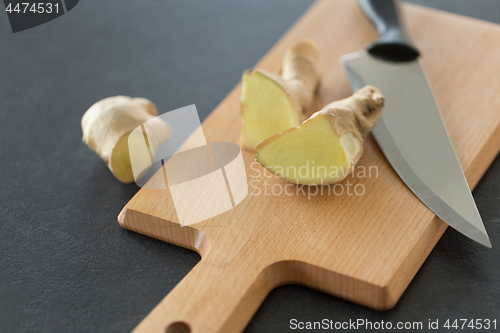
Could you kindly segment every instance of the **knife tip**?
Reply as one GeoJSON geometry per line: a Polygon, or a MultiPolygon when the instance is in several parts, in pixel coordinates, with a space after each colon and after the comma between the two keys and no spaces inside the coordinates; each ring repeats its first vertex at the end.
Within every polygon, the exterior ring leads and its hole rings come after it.
{"type": "Polygon", "coordinates": [[[492,249],[492,245],[490,240],[488,239],[487,238],[487,242],[483,244],[485,246],[490,249],[492,249]]]}
{"type": "Polygon", "coordinates": [[[487,234],[485,233],[479,233],[479,235],[473,238],[472,239],[478,243],[490,249],[492,248],[492,245],[490,240],[487,234]]]}

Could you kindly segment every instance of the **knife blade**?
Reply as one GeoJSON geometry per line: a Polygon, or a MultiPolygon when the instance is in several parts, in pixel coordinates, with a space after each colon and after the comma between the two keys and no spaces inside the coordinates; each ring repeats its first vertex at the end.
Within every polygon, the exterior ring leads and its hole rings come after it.
{"type": "Polygon", "coordinates": [[[490,241],[463,172],[422,66],[419,52],[411,42],[402,26],[398,0],[359,0],[362,9],[378,30],[380,38],[367,48],[369,49],[342,56],[341,60],[354,92],[368,84],[377,87],[386,98],[386,105],[372,132],[382,151],[396,172],[413,193],[436,215],[453,228],[482,245],[491,248],[490,241]]]}

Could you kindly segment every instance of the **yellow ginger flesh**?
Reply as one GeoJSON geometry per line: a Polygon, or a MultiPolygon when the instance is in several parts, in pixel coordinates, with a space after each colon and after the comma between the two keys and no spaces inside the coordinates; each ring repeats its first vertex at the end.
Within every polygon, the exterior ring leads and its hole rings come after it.
{"type": "Polygon", "coordinates": [[[285,135],[277,136],[275,140],[270,140],[260,146],[257,152],[257,161],[262,164],[273,173],[290,182],[303,184],[334,183],[343,179],[349,168],[349,160],[339,137],[332,127],[329,119],[325,115],[320,115],[298,127],[289,130],[285,135]]]}
{"type": "Polygon", "coordinates": [[[242,129],[244,132],[242,136],[242,145],[247,148],[252,149],[259,143],[265,139],[276,133],[292,127],[298,126],[300,122],[295,109],[289,96],[278,83],[259,72],[255,71],[246,73],[243,77],[243,86],[241,106],[242,108],[242,120],[243,124],[242,129]]]}

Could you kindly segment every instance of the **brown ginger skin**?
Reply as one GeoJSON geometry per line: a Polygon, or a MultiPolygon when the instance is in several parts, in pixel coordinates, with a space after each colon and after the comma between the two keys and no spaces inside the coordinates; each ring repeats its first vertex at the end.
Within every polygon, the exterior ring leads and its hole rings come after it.
{"type": "Polygon", "coordinates": [[[282,77],[286,88],[292,97],[297,101],[301,108],[302,117],[305,109],[312,101],[314,93],[318,86],[320,81],[320,77],[318,61],[318,52],[315,44],[311,41],[306,41],[297,44],[287,50],[284,56],[282,66],[282,77]]]}
{"type": "Polygon", "coordinates": [[[321,110],[313,114],[310,119],[321,114],[328,117],[335,131],[340,138],[345,134],[352,133],[359,141],[360,149],[355,155],[350,167],[354,167],[361,157],[363,152],[363,139],[370,133],[379,117],[385,105],[385,99],[379,90],[373,86],[367,85],[357,91],[349,97],[341,100],[335,101],[327,105],[321,110]]]}
{"type": "MultiPolygon", "coordinates": [[[[129,150],[129,145],[134,142],[145,141],[142,132],[129,138],[130,133],[139,126],[148,121],[149,136],[149,145],[153,151],[170,138],[171,134],[170,125],[157,118],[158,112],[155,104],[144,98],[133,98],[126,96],[116,96],[103,99],[92,105],[84,114],[81,121],[83,135],[82,141],[102,158],[115,177],[123,183],[131,183],[135,181],[129,150]]],[[[149,153],[144,152],[139,156],[132,156],[143,165],[150,164],[149,153]]]]}

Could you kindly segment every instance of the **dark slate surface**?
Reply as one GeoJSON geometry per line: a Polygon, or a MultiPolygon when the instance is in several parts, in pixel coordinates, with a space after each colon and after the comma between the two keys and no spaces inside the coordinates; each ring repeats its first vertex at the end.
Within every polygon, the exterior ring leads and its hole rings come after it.
{"type": "MultiPolygon", "coordinates": [[[[120,94],[145,97],[154,101],[162,112],[195,103],[202,117],[206,117],[238,81],[243,70],[253,66],[310,4],[310,0],[209,1],[91,0],[81,2],[70,12],[51,22],[13,35],[4,12],[0,17],[0,332],[128,332],[184,277],[200,258],[196,253],[124,230],[116,223],[116,216],[138,189],[135,185],[122,185],[113,178],[102,161],[81,142],[80,117],[91,104],[104,97],[120,94]]],[[[300,286],[284,286],[272,291],[244,332],[288,332],[290,319],[308,321],[328,318],[337,321],[363,319],[391,321],[421,321],[463,318],[500,318],[500,160],[498,157],[473,193],[494,246],[491,251],[472,243],[451,229],[447,231],[395,308],[387,312],[376,312],[300,286]]],[[[414,0],[422,4],[500,23],[500,2],[493,0],[414,0]]]]}

